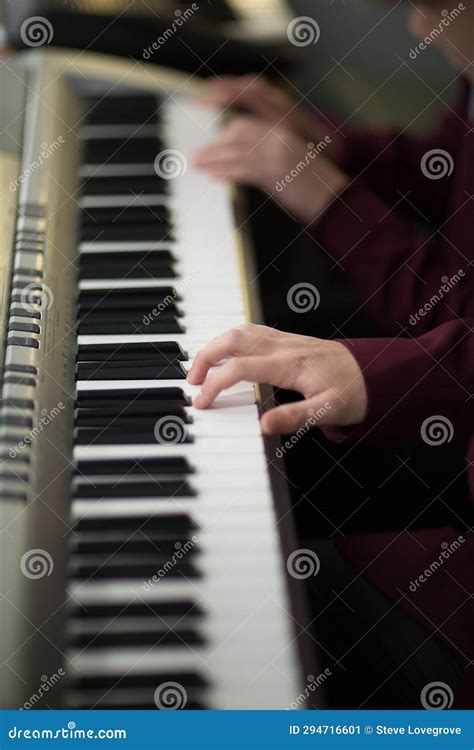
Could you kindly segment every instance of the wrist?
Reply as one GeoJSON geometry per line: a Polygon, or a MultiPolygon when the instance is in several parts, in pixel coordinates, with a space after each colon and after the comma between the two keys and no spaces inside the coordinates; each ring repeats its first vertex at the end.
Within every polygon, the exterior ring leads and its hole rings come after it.
{"type": "Polygon", "coordinates": [[[320,189],[314,192],[309,198],[305,207],[303,219],[308,224],[313,224],[319,221],[332,204],[344,191],[348,187],[350,183],[349,177],[335,167],[329,180],[319,176],[320,184],[320,189]]]}

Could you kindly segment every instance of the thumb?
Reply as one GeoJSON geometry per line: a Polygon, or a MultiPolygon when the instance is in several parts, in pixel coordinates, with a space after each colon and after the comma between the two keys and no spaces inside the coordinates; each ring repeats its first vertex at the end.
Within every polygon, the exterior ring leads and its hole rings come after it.
{"type": "Polygon", "coordinates": [[[305,426],[311,427],[311,416],[315,413],[308,401],[304,400],[293,403],[285,404],[272,409],[263,415],[261,421],[262,429],[265,434],[271,435],[292,433],[305,426]]]}

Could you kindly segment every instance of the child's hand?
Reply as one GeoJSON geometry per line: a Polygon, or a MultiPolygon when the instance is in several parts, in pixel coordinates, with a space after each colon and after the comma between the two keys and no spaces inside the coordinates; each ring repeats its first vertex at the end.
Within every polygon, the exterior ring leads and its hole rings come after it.
{"type": "Polygon", "coordinates": [[[268,434],[273,434],[294,432],[306,424],[312,424],[311,418],[317,414],[317,426],[345,426],[358,424],[364,420],[367,410],[367,392],[364,377],[355,359],[347,347],[341,343],[281,332],[265,326],[246,324],[217,337],[198,353],[188,374],[188,381],[193,384],[202,384],[201,392],[194,402],[196,408],[208,408],[221,391],[241,381],[266,383],[300,392],[305,400],[273,408],[262,416],[262,429],[268,434]],[[209,374],[209,370],[224,359],[228,361],[209,374]]]}
{"type": "Polygon", "coordinates": [[[252,75],[214,79],[209,84],[208,92],[204,98],[204,102],[214,106],[225,108],[234,106],[243,108],[265,120],[270,127],[280,126],[294,133],[306,141],[319,142],[329,135],[331,142],[327,149],[326,156],[337,163],[342,163],[344,157],[345,145],[344,139],[329,122],[318,121],[315,116],[310,115],[299,105],[289,93],[279,86],[271,82],[262,75],[252,74],[252,75]]]}
{"type": "Polygon", "coordinates": [[[293,215],[308,224],[318,218],[349,182],[347,176],[322,155],[317,153],[317,144],[306,142],[292,132],[278,126],[269,129],[268,123],[253,117],[241,116],[232,121],[212,144],[200,150],[195,157],[195,165],[219,179],[227,179],[239,183],[258,187],[272,195],[293,215]]]}

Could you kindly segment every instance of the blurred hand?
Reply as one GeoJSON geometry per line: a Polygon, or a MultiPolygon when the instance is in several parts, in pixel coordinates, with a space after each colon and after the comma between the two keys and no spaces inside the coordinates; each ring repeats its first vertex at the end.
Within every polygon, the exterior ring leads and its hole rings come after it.
{"type": "Polygon", "coordinates": [[[326,156],[337,163],[342,163],[345,153],[345,142],[343,137],[338,134],[333,126],[319,121],[302,108],[287,91],[266,79],[263,75],[251,74],[251,75],[213,79],[209,84],[208,93],[204,98],[204,102],[217,107],[225,108],[234,106],[242,108],[266,121],[270,127],[280,126],[300,137],[305,141],[310,141],[317,143],[329,136],[331,140],[326,150],[326,156]]]}
{"type": "Polygon", "coordinates": [[[289,211],[300,220],[309,223],[319,216],[346,186],[349,181],[348,177],[320,153],[316,153],[313,143],[307,143],[294,133],[279,126],[270,129],[265,121],[249,116],[240,116],[231,122],[213,143],[199,150],[195,156],[195,165],[215,177],[258,187],[272,195],[289,211]]]}
{"type": "Polygon", "coordinates": [[[202,384],[202,389],[193,404],[198,408],[208,408],[221,391],[241,381],[265,383],[299,392],[305,397],[303,401],[279,406],[265,413],[262,418],[262,430],[268,434],[291,433],[306,425],[311,425],[315,414],[317,425],[346,426],[360,423],[365,417],[367,409],[367,392],[363,375],[354,357],[342,343],[286,333],[264,326],[245,324],[217,337],[198,353],[188,374],[188,381],[192,384],[202,384]],[[230,358],[210,375],[208,370],[226,358],[230,358]]]}

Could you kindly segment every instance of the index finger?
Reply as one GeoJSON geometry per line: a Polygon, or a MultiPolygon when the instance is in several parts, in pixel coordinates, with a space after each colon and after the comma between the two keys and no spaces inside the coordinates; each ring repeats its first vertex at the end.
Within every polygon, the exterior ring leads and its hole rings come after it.
{"type": "Polygon", "coordinates": [[[268,354],[274,350],[278,334],[273,329],[257,325],[245,324],[241,327],[232,329],[215,338],[201,350],[197,354],[187,377],[188,381],[193,384],[202,383],[206,377],[209,369],[225,358],[232,356],[248,356],[260,354],[268,354]]]}

